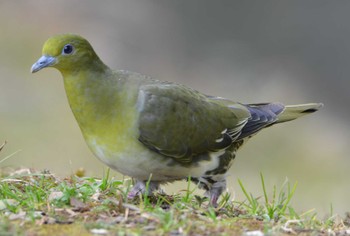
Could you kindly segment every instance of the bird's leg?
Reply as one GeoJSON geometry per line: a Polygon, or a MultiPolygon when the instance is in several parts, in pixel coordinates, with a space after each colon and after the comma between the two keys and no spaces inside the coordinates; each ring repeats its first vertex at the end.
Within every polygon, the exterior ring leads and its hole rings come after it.
{"type": "Polygon", "coordinates": [[[218,205],[217,200],[218,202],[218,199],[222,193],[226,188],[226,180],[224,179],[213,183],[209,189],[209,190],[206,191],[205,195],[209,197],[210,201],[210,205],[214,206],[212,207],[217,207],[218,205]]]}
{"type": "Polygon", "coordinates": [[[210,204],[211,206],[216,207],[217,207],[217,203],[218,199],[222,193],[226,188],[226,180],[224,175],[218,175],[214,176],[204,176],[197,178],[195,178],[191,177],[191,181],[192,181],[197,184],[199,188],[204,189],[206,190],[205,195],[205,196],[209,198],[210,204]]]}
{"type": "Polygon", "coordinates": [[[160,183],[158,182],[153,181],[149,181],[149,183],[146,181],[141,181],[139,179],[129,192],[128,195],[128,199],[132,199],[135,198],[135,197],[146,193],[148,196],[153,194],[153,192],[159,190],[159,187],[160,183]]]}

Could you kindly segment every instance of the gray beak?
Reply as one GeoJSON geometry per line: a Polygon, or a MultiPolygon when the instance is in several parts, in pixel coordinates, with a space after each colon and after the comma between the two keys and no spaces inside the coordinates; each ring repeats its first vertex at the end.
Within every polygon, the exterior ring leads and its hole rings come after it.
{"type": "Polygon", "coordinates": [[[46,67],[51,66],[54,64],[55,64],[56,60],[54,57],[46,55],[42,55],[44,56],[40,57],[38,61],[32,65],[31,70],[32,73],[34,73],[46,67]]]}

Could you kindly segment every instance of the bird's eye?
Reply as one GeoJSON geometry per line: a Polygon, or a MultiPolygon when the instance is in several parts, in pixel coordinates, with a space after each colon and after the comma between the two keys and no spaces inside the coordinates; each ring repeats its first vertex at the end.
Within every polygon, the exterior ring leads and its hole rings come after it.
{"type": "Polygon", "coordinates": [[[62,52],[64,54],[71,54],[73,51],[73,46],[69,44],[68,44],[64,46],[62,52]]]}

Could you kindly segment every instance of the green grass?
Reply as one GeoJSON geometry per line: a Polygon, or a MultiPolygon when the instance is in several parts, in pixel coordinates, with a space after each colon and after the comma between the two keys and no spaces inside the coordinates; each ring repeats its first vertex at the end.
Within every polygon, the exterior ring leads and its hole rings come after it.
{"type": "Polygon", "coordinates": [[[253,197],[252,194],[248,194],[248,193],[240,179],[238,179],[239,184],[246,198],[248,203],[244,203],[245,208],[249,210],[249,214],[258,216],[262,216],[266,220],[274,220],[277,222],[282,218],[288,216],[288,218],[298,218],[293,208],[289,204],[293,196],[297,186],[297,183],[294,184],[292,188],[288,180],[286,179],[283,184],[277,196],[277,190],[276,186],[273,186],[272,195],[272,199],[269,199],[265,184],[264,178],[262,174],[260,173],[262,189],[264,198],[264,201],[261,203],[258,198],[253,197]],[[287,209],[289,211],[287,214],[287,209]]]}
{"type": "Polygon", "coordinates": [[[297,186],[286,180],[280,188],[274,186],[270,191],[266,186],[263,175],[261,173],[261,196],[254,197],[246,188],[241,180],[237,180],[246,199],[232,199],[229,193],[225,193],[220,199],[218,208],[214,208],[209,205],[208,199],[194,194],[196,187],[188,181],[185,189],[178,194],[174,195],[159,194],[155,196],[143,195],[131,201],[126,198],[132,183],[131,179],[117,180],[111,177],[108,169],[102,179],[90,177],[77,177],[76,175],[61,179],[46,171],[39,172],[28,169],[22,169],[6,174],[2,173],[0,184],[0,235],[44,235],[51,234],[72,235],[76,234],[87,235],[94,233],[101,233],[123,235],[239,235],[249,231],[260,231],[266,234],[275,234],[306,233],[315,234],[341,233],[349,230],[348,219],[340,219],[334,216],[331,207],[329,219],[320,220],[314,212],[297,213],[290,204],[297,186]]]}

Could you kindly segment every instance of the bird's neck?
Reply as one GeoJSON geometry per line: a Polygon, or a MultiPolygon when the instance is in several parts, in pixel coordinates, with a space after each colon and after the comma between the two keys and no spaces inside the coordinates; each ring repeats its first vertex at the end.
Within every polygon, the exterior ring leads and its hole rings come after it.
{"type": "Polygon", "coordinates": [[[129,90],[125,89],[126,78],[119,78],[119,76],[111,70],[109,69],[104,71],[95,71],[85,70],[74,74],[64,75],[64,83],[66,92],[70,106],[79,125],[84,134],[92,135],[96,133],[100,134],[104,132],[109,133],[120,133],[126,129],[130,120],[135,119],[134,109],[136,101],[136,97],[129,94],[134,94],[129,90]],[[111,132],[111,129],[115,129],[115,131],[111,132]]]}

